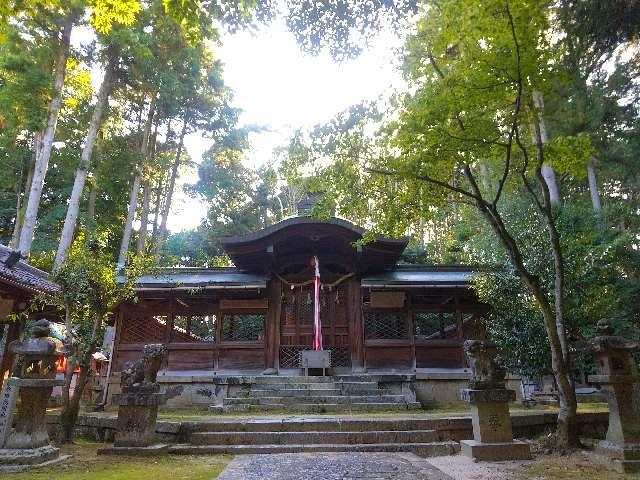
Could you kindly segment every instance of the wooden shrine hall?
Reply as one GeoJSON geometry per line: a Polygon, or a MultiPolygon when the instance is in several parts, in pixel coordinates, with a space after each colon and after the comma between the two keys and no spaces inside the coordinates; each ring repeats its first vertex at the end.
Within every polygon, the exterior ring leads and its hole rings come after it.
{"type": "Polygon", "coordinates": [[[342,219],[334,218],[324,221],[302,216],[288,219],[246,236],[228,238],[222,245],[236,267],[222,268],[174,268],[141,277],[137,286],[138,302],[121,304],[117,312],[113,372],[120,371],[124,363],[139,357],[145,343],[165,343],[169,352],[166,373],[173,375],[207,372],[211,375],[300,375],[300,351],[311,349],[314,311],[312,257],[317,255],[321,279],[320,308],[324,349],[329,350],[333,374],[372,372],[409,373],[425,369],[460,369],[464,367],[463,340],[484,337],[482,318],[488,307],[478,302],[469,286],[474,270],[461,266],[402,265],[397,262],[408,243],[406,239],[379,238],[361,246],[353,245],[364,235],[364,230],[342,219]]]}

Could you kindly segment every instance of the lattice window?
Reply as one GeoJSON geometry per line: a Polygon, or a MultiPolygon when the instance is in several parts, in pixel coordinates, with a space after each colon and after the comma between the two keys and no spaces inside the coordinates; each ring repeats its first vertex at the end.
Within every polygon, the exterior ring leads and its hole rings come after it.
{"type": "Polygon", "coordinates": [[[168,317],[164,315],[157,316],[144,316],[130,317],[123,319],[120,340],[121,343],[146,343],[163,342],[168,317]]]}
{"type": "Polygon", "coordinates": [[[313,324],[314,303],[313,298],[313,294],[312,290],[308,289],[305,291],[301,292],[300,299],[298,324],[301,325],[309,324],[313,324]]]}
{"type": "Polygon", "coordinates": [[[224,314],[222,319],[221,338],[222,341],[262,341],[264,337],[265,315],[260,313],[255,313],[245,314],[224,314]]]}
{"type": "Polygon", "coordinates": [[[408,337],[408,332],[406,314],[403,312],[366,312],[364,316],[365,324],[365,334],[367,339],[404,339],[408,337]]]}
{"type": "Polygon", "coordinates": [[[215,342],[216,320],[216,315],[190,316],[175,315],[173,321],[173,326],[171,336],[171,342],[215,342]]]}
{"type": "MultiPolygon", "coordinates": [[[[300,361],[300,352],[313,349],[310,345],[281,345],[280,347],[279,364],[281,369],[290,369],[301,368],[300,361]]],[[[332,367],[351,367],[351,356],[349,346],[338,346],[325,349],[331,351],[331,363],[332,367]]]]}
{"type": "Polygon", "coordinates": [[[414,320],[415,336],[421,339],[432,339],[457,338],[458,328],[456,314],[453,312],[416,312],[414,316],[414,320]]]}
{"type": "Polygon", "coordinates": [[[279,355],[279,366],[283,369],[287,369],[300,368],[299,352],[305,350],[310,350],[312,347],[308,347],[299,345],[287,345],[285,346],[281,345],[279,355]]]}
{"type": "Polygon", "coordinates": [[[190,334],[199,341],[211,342],[215,341],[216,329],[216,323],[217,319],[215,315],[205,315],[203,316],[192,316],[190,319],[190,334]]]}

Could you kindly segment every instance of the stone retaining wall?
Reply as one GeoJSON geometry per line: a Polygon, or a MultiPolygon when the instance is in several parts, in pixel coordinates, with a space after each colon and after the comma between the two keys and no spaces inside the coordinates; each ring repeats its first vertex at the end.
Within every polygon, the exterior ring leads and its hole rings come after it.
{"type": "MultiPolygon", "coordinates": [[[[513,434],[515,438],[533,438],[555,429],[556,413],[532,413],[521,415],[512,415],[513,434]]],[[[116,417],[89,415],[81,415],[78,420],[76,434],[99,441],[112,442],[116,427],[116,417]]],[[[158,421],[156,431],[159,441],[174,443],[187,443],[192,432],[199,430],[199,425],[207,421],[193,421],[178,422],[166,421],[158,421]]],[[[430,428],[442,432],[445,437],[451,440],[459,440],[473,438],[471,417],[448,417],[450,418],[434,419],[430,422],[430,428]]],[[[584,413],[578,415],[579,419],[580,436],[588,438],[604,439],[608,423],[608,413],[584,413]]],[[[54,440],[60,437],[60,430],[59,417],[55,415],[47,415],[47,422],[50,435],[54,440]]],[[[370,417],[359,421],[375,424],[376,418],[370,417]]],[[[405,417],[398,415],[399,419],[405,417]]]]}
{"type": "MultiPolygon", "coordinates": [[[[414,388],[417,400],[424,406],[433,405],[434,403],[449,404],[464,403],[460,397],[460,389],[468,388],[468,384],[471,373],[463,370],[458,370],[454,371],[417,371],[415,375],[414,388]]],[[[516,391],[516,401],[521,401],[520,377],[513,375],[507,375],[507,388],[516,391]]]]}
{"type": "MultiPolygon", "coordinates": [[[[264,380],[265,376],[239,375],[227,375],[223,376],[205,375],[159,375],[157,379],[163,393],[167,393],[168,401],[165,408],[179,408],[221,406],[225,397],[238,397],[247,396],[257,377],[264,380]]],[[[385,394],[396,395],[404,395],[408,402],[416,402],[415,385],[415,376],[411,374],[372,374],[362,374],[363,379],[378,382],[380,388],[385,394]]],[[[120,392],[120,379],[118,374],[111,376],[109,384],[109,399],[120,392]]],[[[278,380],[290,378],[293,383],[297,377],[279,376],[278,380]]]]}

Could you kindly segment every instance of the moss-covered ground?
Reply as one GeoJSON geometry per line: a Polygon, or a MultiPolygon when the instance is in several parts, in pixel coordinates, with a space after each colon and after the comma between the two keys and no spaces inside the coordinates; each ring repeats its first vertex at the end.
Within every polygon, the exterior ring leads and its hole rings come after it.
{"type": "Polygon", "coordinates": [[[214,480],[230,460],[231,456],[180,456],[168,455],[144,457],[109,456],[97,456],[97,449],[106,445],[85,441],[78,439],[75,444],[62,447],[63,453],[72,454],[72,458],[61,463],[24,472],[11,474],[5,473],[0,475],[3,480],[128,480],[134,479],[167,480],[214,480]]]}

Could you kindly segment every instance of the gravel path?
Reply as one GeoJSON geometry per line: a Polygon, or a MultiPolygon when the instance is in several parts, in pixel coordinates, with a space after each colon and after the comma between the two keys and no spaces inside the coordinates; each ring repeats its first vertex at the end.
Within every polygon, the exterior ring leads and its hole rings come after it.
{"type": "Polygon", "coordinates": [[[453,480],[450,476],[443,473],[427,461],[413,454],[392,453],[302,453],[300,454],[271,454],[238,456],[231,462],[218,478],[218,480],[313,480],[317,479],[330,480],[453,480]]]}

